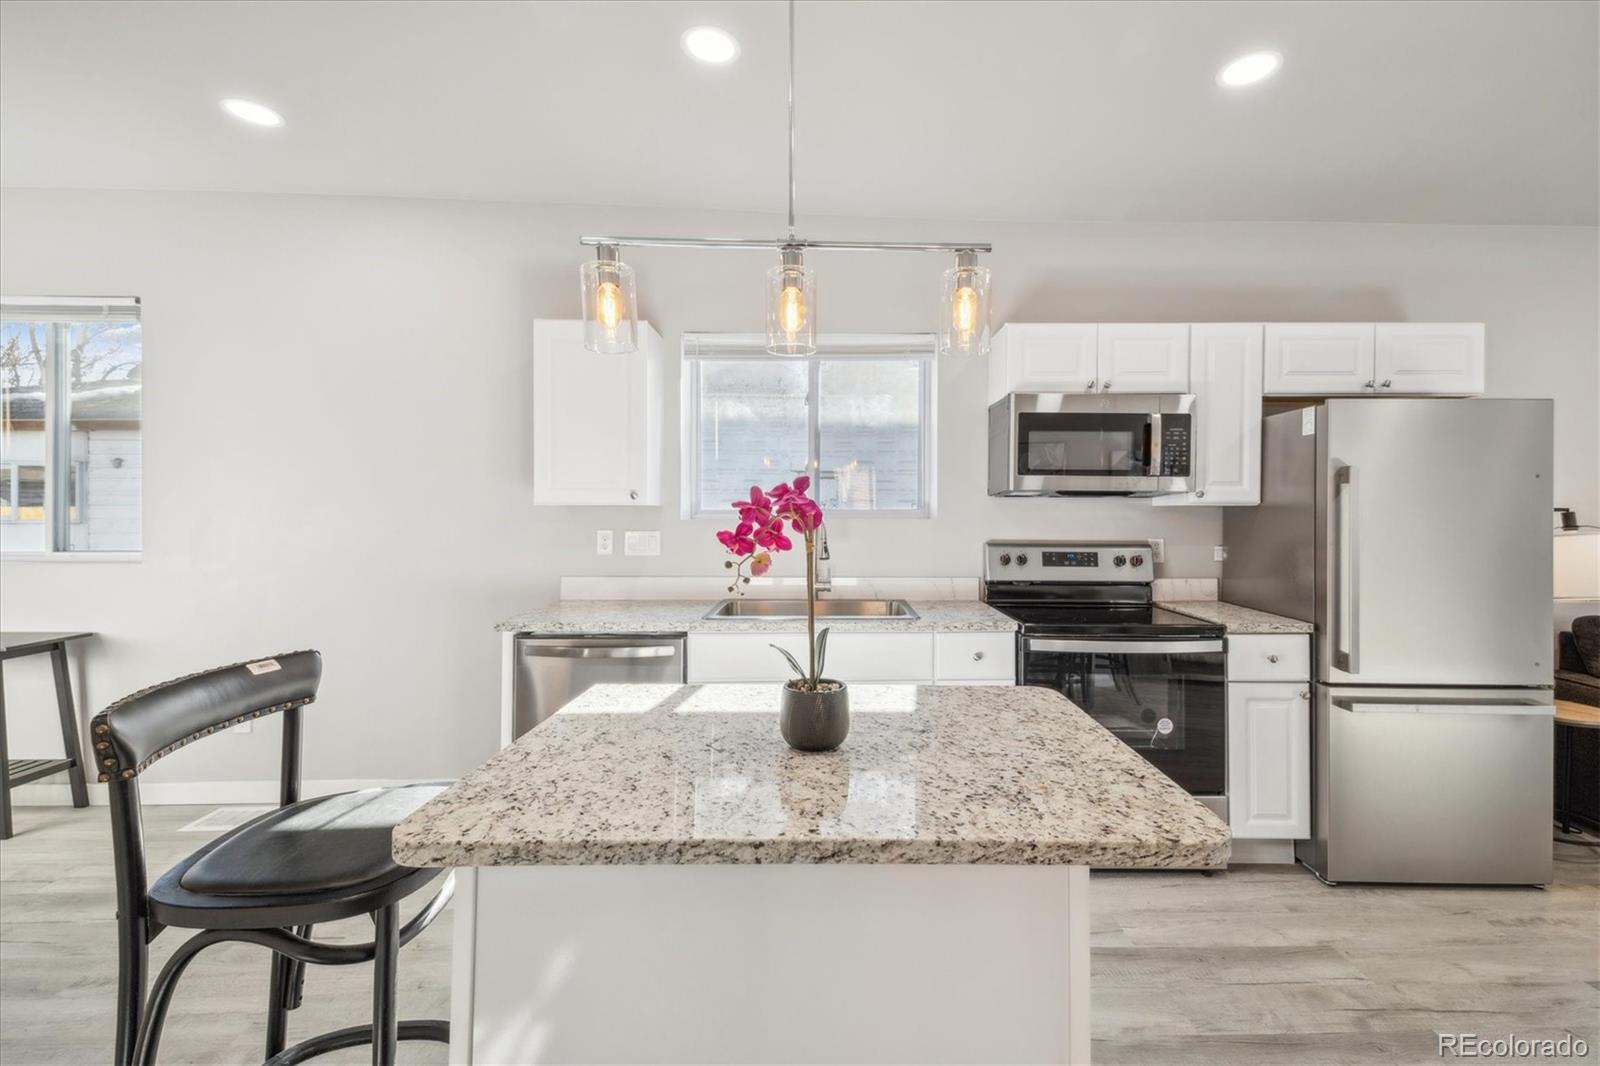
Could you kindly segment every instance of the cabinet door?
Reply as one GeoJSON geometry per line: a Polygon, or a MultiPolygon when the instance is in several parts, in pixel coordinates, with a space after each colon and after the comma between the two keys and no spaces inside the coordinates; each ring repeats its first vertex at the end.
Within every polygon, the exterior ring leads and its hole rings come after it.
{"type": "Polygon", "coordinates": [[[1096,326],[1092,324],[1009,323],[997,333],[991,346],[990,403],[1002,398],[1009,392],[1086,392],[1096,384],[1096,326]]]}
{"type": "Polygon", "coordinates": [[[1195,491],[1187,494],[1155,497],[1156,505],[1254,505],[1260,502],[1262,394],[1263,371],[1263,326],[1258,323],[1194,323],[1190,333],[1190,388],[1196,397],[1194,412],[1195,491]]]}
{"type": "Polygon", "coordinates": [[[1375,348],[1375,375],[1378,393],[1464,395],[1482,394],[1485,383],[1485,331],[1482,323],[1381,323],[1376,325],[1375,348]]]}
{"type": "Polygon", "coordinates": [[[1235,838],[1304,839],[1310,835],[1310,721],[1309,682],[1291,683],[1229,683],[1228,688],[1228,790],[1230,827],[1235,838]]]}
{"type": "Polygon", "coordinates": [[[1265,327],[1265,358],[1264,389],[1265,395],[1317,395],[1370,394],[1375,386],[1374,351],[1375,329],[1372,323],[1268,323],[1265,327]]]}
{"type": "Polygon", "coordinates": [[[633,353],[609,355],[588,351],[583,344],[583,322],[574,320],[540,320],[535,322],[533,370],[534,502],[541,505],[659,505],[659,470],[661,413],[660,338],[645,322],[639,322],[640,349],[633,353]]]}
{"type": "Polygon", "coordinates": [[[1100,324],[1097,333],[1097,365],[1100,391],[1138,393],[1188,393],[1191,381],[1189,344],[1190,328],[1189,324],[1100,324]]]}
{"type": "Polygon", "coordinates": [[[933,680],[934,635],[930,633],[833,633],[828,638],[824,675],[847,683],[864,682],[901,682],[926,684],[933,680]]]}

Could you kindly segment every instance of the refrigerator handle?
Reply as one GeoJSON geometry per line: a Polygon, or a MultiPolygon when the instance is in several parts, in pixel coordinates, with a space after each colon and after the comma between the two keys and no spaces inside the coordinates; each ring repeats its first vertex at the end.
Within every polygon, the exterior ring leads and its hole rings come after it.
{"type": "Polygon", "coordinates": [[[1338,539],[1334,630],[1335,666],[1351,675],[1359,672],[1360,621],[1359,616],[1359,561],[1357,495],[1357,470],[1352,466],[1346,465],[1339,468],[1335,476],[1335,491],[1336,535],[1338,539]]]}

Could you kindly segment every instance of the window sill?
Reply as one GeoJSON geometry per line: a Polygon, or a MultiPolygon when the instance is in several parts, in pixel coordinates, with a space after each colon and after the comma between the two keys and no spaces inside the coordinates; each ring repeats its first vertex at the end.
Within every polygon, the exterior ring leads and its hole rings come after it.
{"type": "Polygon", "coordinates": [[[110,551],[98,552],[90,551],[43,552],[21,551],[0,551],[0,562],[124,563],[136,563],[142,561],[142,552],[110,551]]]}

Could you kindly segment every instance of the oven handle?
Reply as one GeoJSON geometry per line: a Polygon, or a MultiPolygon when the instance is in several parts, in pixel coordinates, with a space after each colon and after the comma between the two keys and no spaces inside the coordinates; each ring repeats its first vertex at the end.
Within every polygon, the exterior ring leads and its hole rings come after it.
{"type": "Polygon", "coordinates": [[[1139,641],[1030,639],[1026,643],[1026,651],[1108,654],[1165,654],[1188,653],[1221,653],[1224,649],[1223,640],[1149,640],[1139,641]]]}

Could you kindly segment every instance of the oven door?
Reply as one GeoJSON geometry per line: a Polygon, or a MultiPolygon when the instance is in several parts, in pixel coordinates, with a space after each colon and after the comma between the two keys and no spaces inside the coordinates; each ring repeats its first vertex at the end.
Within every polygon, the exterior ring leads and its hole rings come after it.
{"type": "Polygon", "coordinates": [[[1022,658],[1022,683],[1056,689],[1179,784],[1194,795],[1223,795],[1226,781],[1226,696],[1224,647],[1222,639],[1135,640],[1067,639],[1028,637],[1022,658]]]}

